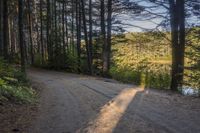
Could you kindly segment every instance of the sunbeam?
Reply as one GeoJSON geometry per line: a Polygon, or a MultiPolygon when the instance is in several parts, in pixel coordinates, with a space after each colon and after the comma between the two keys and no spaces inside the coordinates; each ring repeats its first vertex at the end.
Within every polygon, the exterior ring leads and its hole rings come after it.
{"type": "Polygon", "coordinates": [[[112,133],[119,121],[125,112],[131,102],[137,93],[143,91],[143,89],[135,88],[128,88],[124,90],[119,94],[119,95],[110,101],[104,106],[103,107],[100,112],[97,118],[89,124],[90,126],[86,128],[86,132],[89,133],[112,133]]]}

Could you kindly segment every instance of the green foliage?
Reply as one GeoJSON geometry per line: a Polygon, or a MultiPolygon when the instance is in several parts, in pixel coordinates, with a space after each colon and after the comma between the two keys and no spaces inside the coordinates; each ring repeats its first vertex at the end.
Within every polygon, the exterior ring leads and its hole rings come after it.
{"type": "Polygon", "coordinates": [[[35,98],[36,94],[34,90],[31,88],[29,86],[26,76],[18,70],[16,65],[15,67],[12,65],[7,63],[2,59],[0,59],[0,102],[3,101],[13,101],[18,103],[22,103],[33,102],[35,98]]]}
{"type": "Polygon", "coordinates": [[[116,67],[112,67],[110,70],[110,75],[111,73],[112,77],[120,81],[125,82],[132,83],[130,82],[134,83],[133,82],[136,84],[140,84],[141,82],[141,78],[140,80],[141,73],[137,71],[134,71],[126,69],[120,69],[116,67]]]}
{"type": "Polygon", "coordinates": [[[76,73],[78,69],[82,68],[80,67],[82,66],[78,66],[78,57],[75,55],[77,54],[69,53],[68,52],[66,62],[65,63],[67,67],[70,72],[75,72],[76,73]]]}
{"type": "Polygon", "coordinates": [[[2,100],[11,101],[19,103],[29,103],[34,102],[36,94],[34,90],[29,87],[21,86],[16,86],[4,85],[0,85],[0,101],[2,100]]]}
{"type": "MultiPolygon", "coordinates": [[[[128,33],[124,35],[119,37],[119,35],[113,38],[114,42],[112,50],[112,60],[113,64],[111,69],[110,72],[111,76],[116,79],[121,81],[126,82],[137,84],[146,87],[162,89],[168,89],[170,84],[170,53],[171,51],[169,43],[166,39],[163,39],[163,35],[161,35],[155,32],[148,32],[144,33],[128,33]]],[[[168,36],[168,34],[165,35],[168,36]]]]}
{"type": "Polygon", "coordinates": [[[162,73],[154,71],[155,72],[151,71],[143,70],[139,69],[139,68],[134,70],[129,68],[125,68],[121,69],[116,67],[112,67],[110,71],[110,73],[114,79],[116,79],[120,81],[128,83],[132,83],[146,87],[160,89],[169,89],[170,81],[170,75],[166,73],[162,73]]]}
{"type": "MultiPolygon", "coordinates": [[[[145,33],[127,33],[122,40],[125,40],[123,41],[119,41],[118,35],[116,38],[113,38],[113,49],[112,47],[113,53],[113,59],[115,63],[120,63],[116,65],[118,65],[122,64],[126,66],[128,65],[132,66],[132,64],[135,64],[144,60],[148,60],[149,62],[153,62],[153,61],[158,63],[162,62],[168,64],[169,64],[170,60],[169,60],[171,53],[170,42],[157,34],[153,32],[149,32],[145,33]]],[[[168,35],[169,34],[165,35],[168,36],[168,35]]]]}
{"type": "Polygon", "coordinates": [[[185,79],[185,84],[188,86],[193,86],[195,88],[200,88],[200,36],[199,38],[200,32],[200,27],[195,27],[197,28],[190,29],[190,30],[187,36],[186,41],[187,39],[186,57],[187,64],[186,68],[187,68],[185,72],[185,76],[184,81],[185,79]]]}
{"type": "MultiPolygon", "coordinates": [[[[129,82],[145,86],[146,87],[162,89],[169,89],[170,84],[171,60],[171,50],[170,41],[164,38],[171,38],[169,33],[162,34],[154,32],[147,32],[145,33],[128,33],[124,35],[118,35],[113,38],[112,57],[112,66],[110,72],[111,76],[116,79],[125,82],[129,82]]],[[[200,37],[199,39],[200,28],[195,28],[191,30],[187,36],[186,55],[186,67],[184,79],[184,85],[190,86],[194,88],[200,88],[200,37]]]]}
{"type": "Polygon", "coordinates": [[[34,60],[34,66],[39,67],[43,66],[42,65],[42,55],[38,53],[36,55],[35,53],[34,60]]]}
{"type": "Polygon", "coordinates": [[[15,69],[12,67],[5,61],[1,58],[0,59],[0,77],[14,77],[14,75],[15,69]]]}

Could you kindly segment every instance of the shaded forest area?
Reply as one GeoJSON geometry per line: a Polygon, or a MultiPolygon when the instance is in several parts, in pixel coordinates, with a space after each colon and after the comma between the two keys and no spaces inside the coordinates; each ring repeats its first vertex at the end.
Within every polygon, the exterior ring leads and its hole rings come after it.
{"type": "Polygon", "coordinates": [[[34,91],[29,92],[26,84],[26,69],[30,66],[56,70],[63,70],[75,73],[82,73],[90,75],[98,75],[106,77],[111,77],[126,82],[132,82],[144,85],[147,87],[163,89],[180,90],[185,86],[192,87],[198,89],[200,85],[200,31],[199,27],[200,7],[198,0],[145,0],[141,1],[127,0],[0,0],[0,54],[1,58],[0,63],[0,89],[3,96],[8,98],[8,92],[15,95],[11,88],[16,85],[23,94],[18,97],[29,96],[33,97],[34,91]],[[148,29],[138,26],[134,27],[138,27],[144,30],[140,32],[127,33],[125,26],[134,26],[134,23],[128,24],[123,22],[123,15],[128,15],[131,21],[135,19],[139,21],[150,21],[156,18],[163,20],[156,24],[156,28],[148,29]],[[140,2],[147,2],[144,5],[140,2]],[[194,17],[198,20],[194,22],[194,17]],[[154,12],[157,10],[161,12],[154,12]]]}

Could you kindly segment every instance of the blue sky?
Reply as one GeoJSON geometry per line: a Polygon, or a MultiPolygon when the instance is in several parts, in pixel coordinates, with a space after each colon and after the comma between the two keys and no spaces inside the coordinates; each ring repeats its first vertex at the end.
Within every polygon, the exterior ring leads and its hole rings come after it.
{"type": "MultiPolygon", "coordinates": [[[[133,25],[135,26],[131,26],[123,25],[125,29],[129,32],[140,32],[144,30],[138,27],[141,27],[145,29],[152,29],[156,27],[157,27],[158,24],[164,20],[162,17],[158,17],[154,19],[150,20],[145,20],[146,18],[150,17],[148,16],[146,16],[140,15],[140,19],[143,18],[144,20],[143,21],[141,21],[137,20],[137,17],[136,17],[131,14],[124,14],[118,17],[120,18],[118,19],[122,20],[123,23],[133,25]]],[[[146,8],[146,10],[150,11],[157,14],[157,13],[161,13],[164,17],[166,14],[167,10],[163,7],[152,8],[150,9],[146,8]]],[[[199,24],[200,24],[200,20],[196,17],[194,16],[192,16],[186,20],[189,25],[192,23],[199,24]]],[[[131,0],[134,1],[141,1],[137,4],[148,7],[150,6],[153,6],[154,4],[150,2],[147,1],[149,0],[131,0]]],[[[161,30],[161,27],[158,28],[161,30]]]]}
{"type": "MultiPolygon", "coordinates": [[[[125,29],[129,32],[140,32],[144,30],[138,27],[141,27],[145,29],[152,29],[156,27],[158,23],[159,24],[163,19],[158,17],[154,19],[149,20],[145,20],[145,18],[147,18],[150,16],[144,16],[144,14],[140,15],[139,19],[140,18],[144,19],[143,21],[137,19],[138,17],[135,16],[131,14],[124,14],[120,16],[119,15],[120,21],[121,19],[123,23],[133,25],[135,26],[130,26],[124,25],[125,29]]],[[[156,13],[166,12],[166,10],[162,8],[153,8],[149,9],[147,8],[146,10],[156,13]]],[[[152,6],[154,5],[150,2],[146,2],[147,0],[146,1],[144,0],[143,1],[139,0],[137,1],[141,1],[137,3],[142,6],[146,6],[147,7],[152,6]]]]}

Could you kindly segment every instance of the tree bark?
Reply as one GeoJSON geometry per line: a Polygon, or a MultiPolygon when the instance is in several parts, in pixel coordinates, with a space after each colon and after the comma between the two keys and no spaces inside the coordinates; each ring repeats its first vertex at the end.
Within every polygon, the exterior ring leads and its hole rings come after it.
{"type": "Polygon", "coordinates": [[[0,56],[3,56],[3,30],[2,32],[3,27],[2,22],[3,24],[3,1],[1,0],[0,3],[0,56]]]}
{"type": "Polygon", "coordinates": [[[93,29],[92,16],[92,8],[93,4],[92,6],[92,0],[89,0],[89,44],[91,55],[91,65],[93,61],[93,45],[92,41],[93,37],[92,34],[93,36],[93,29]]]}
{"type": "Polygon", "coordinates": [[[74,56],[74,49],[75,51],[74,42],[74,0],[71,0],[72,7],[71,10],[71,15],[72,19],[71,24],[71,47],[72,53],[74,56]]]}
{"type": "Polygon", "coordinates": [[[76,22],[77,36],[76,34],[77,38],[77,54],[78,64],[77,64],[78,66],[78,70],[77,70],[80,74],[81,70],[80,68],[81,64],[81,17],[80,2],[79,4],[78,0],[76,0],[76,22]]]}
{"type": "Polygon", "coordinates": [[[31,60],[31,64],[35,63],[34,62],[34,58],[33,45],[32,32],[32,20],[31,13],[30,0],[28,0],[28,8],[29,12],[28,13],[29,27],[29,31],[30,45],[30,50],[31,60]]]}
{"type": "Polygon", "coordinates": [[[108,76],[109,75],[110,63],[110,59],[111,47],[111,43],[112,27],[112,0],[108,0],[108,4],[107,5],[108,10],[107,25],[107,42],[105,43],[104,54],[103,68],[103,72],[104,76],[108,76]]]}
{"type": "Polygon", "coordinates": [[[177,80],[178,84],[179,87],[182,88],[183,84],[184,71],[184,67],[185,61],[184,63],[185,51],[185,5],[184,7],[185,3],[185,0],[179,1],[181,0],[177,1],[178,12],[179,14],[178,13],[179,19],[179,48],[178,46],[179,51],[178,54],[180,55],[177,55],[178,61],[177,59],[178,64],[178,68],[179,68],[177,80]]]}
{"type": "Polygon", "coordinates": [[[170,15],[171,29],[171,33],[172,51],[172,62],[171,85],[171,90],[177,91],[180,87],[181,89],[183,84],[184,66],[184,62],[185,46],[185,11],[184,7],[185,1],[179,1],[169,0],[170,8],[170,15]]]}
{"type": "Polygon", "coordinates": [[[25,49],[24,45],[23,30],[23,0],[18,0],[19,15],[18,19],[19,23],[18,21],[19,25],[19,43],[20,47],[21,61],[21,71],[25,73],[26,73],[26,67],[25,63],[26,65],[25,60],[25,49]]]}
{"type": "MultiPolygon", "coordinates": [[[[66,19],[66,25],[65,23],[66,26],[65,31],[66,29],[65,33],[66,31],[66,48],[69,53],[69,42],[68,38],[69,38],[68,25],[68,17],[66,19]]],[[[68,1],[66,1],[66,16],[68,16],[68,5],[68,1]]]]}
{"type": "Polygon", "coordinates": [[[47,27],[46,31],[47,29],[46,35],[47,33],[46,37],[47,35],[47,44],[48,58],[48,63],[50,63],[51,65],[52,61],[52,51],[51,53],[52,49],[50,37],[51,29],[51,7],[50,0],[47,0],[47,27]]]}
{"type": "Polygon", "coordinates": [[[106,69],[106,58],[107,60],[106,51],[107,42],[106,39],[106,32],[105,17],[105,1],[103,0],[101,0],[101,40],[103,44],[103,49],[102,53],[103,59],[102,58],[103,62],[103,75],[105,76],[107,72],[106,69]]]}
{"type": "Polygon", "coordinates": [[[63,0],[62,7],[62,31],[63,35],[62,33],[63,48],[62,47],[63,51],[63,63],[65,64],[66,50],[65,36],[65,3],[63,0]]]}
{"type": "Polygon", "coordinates": [[[3,0],[3,38],[4,42],[3,40],[4,44],[3,47],[4,59],[8,60],[9,59],[9,55],[7,54],[9,54],[8,50],[9,44],[9,31],[8,16],[8,0],[3,0]]]}
{"type": "Polygon", "coordinates": [[[42,0],[40,0],[40,40],[41,46],[42,60],[42,64],[44,64],[44,49],[43,36],[43,15],[42,4],[42,0]]]}
{"type": "Polygon", "coordinates": [[[107,36],[107,72],[109,72],[110,66],[110,59],[111,47],[111,43],[112,29],[112,0],[108,0],[108,18],[107,22],[108,20],[107,29],[107,33],[108,31],[107,36]]]}
{"type": "Polygon", "coordinates": [[[81,0],[81,4],[82,14],[83,26],[85,38],[86,47],[87,57],[88,71],[91,76],[92,74],[92,66],[91,59],[91,55],[88,39],[87,27],[86,22],[85,5],[84,0],[81,0]]]}

